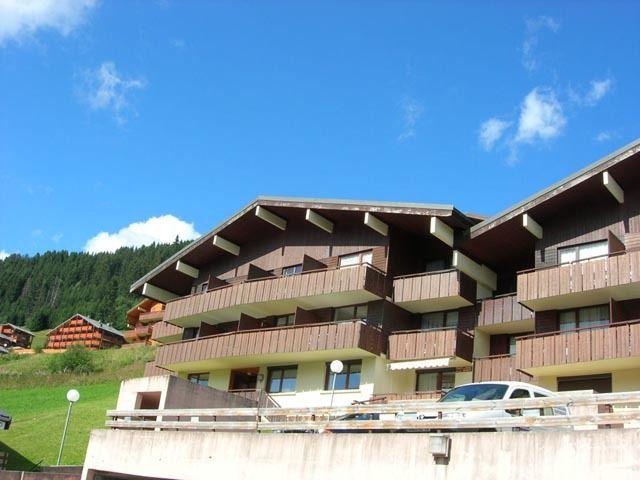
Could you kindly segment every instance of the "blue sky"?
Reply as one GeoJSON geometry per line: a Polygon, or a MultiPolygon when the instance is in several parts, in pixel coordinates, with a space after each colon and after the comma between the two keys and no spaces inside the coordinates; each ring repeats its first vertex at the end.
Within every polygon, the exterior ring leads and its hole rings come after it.
{"type": "Polygon", "coordinates": [[[639,137],[640,7],[632,2],[580,3],[468,2],[223,2],[57,0],[32,4],[0,0],[0,255],[17,252],[27,254],[53,249],[96,251],[205,232],[260,194],[444,203],[452,203],[465,212],[494,213],[639,137]]]}

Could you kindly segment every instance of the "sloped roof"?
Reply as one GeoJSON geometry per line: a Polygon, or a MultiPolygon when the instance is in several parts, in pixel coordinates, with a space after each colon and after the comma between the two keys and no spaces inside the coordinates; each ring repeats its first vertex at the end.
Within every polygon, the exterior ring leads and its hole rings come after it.
{"type": "Polygon", "coordinates": [[[13,328],[13,329],[21,331],[31,336],[35,336],[35,334],[27,329],[23,327],[17,326],[13,324],[9,323],[7,323],[3,325],[7,325],[13,328]]]}
{"type": "Polygon", "coordinates": [[[471,227],[471,238],[478,236],[545,201],[550,199],[585,181],[632,156],[640,151],[640,138],[605,156],[582,169],[557,182],[550,186],[534,194],[481,222],[471,227]]]}
{"type": "Polygon", "coordinates": [[[163,262],[131,285],[130,291],[133,292],[142,287],[144,283],[148,281],[197,248],[211,240],[213,236],[219,233],[258,206],[267,207],[276,207],[323,210],[336,210],[362,212],[368,212],[391,215],[397,214],[447,217],[453,223],[466,228],[480,221],[475,217],[468,217],[463,213],[450,204],[443,204],[355,200],[349,200],[271,196],[260,196],[217,226],[194,241],[163,262]]]}

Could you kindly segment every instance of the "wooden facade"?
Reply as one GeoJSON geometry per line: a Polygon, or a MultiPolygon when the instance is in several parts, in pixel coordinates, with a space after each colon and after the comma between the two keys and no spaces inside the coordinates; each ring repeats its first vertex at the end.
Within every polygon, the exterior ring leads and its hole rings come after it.
{"type": "Polygon", "coordinates": [[[151,339],[159,343],[167,343],[172,340],[178,340],[182,337],[183,329],[180,327],[171,324],[165,321],[161,321],[154,324],[151,335],[151,339]]]}
{"type": "Polygon", "coordinates": [[[429,272],[397,277],[393,280],[394,294],[394,302],[406,309],[415,312],[424,312],[453,309],[474,304],[476,297],[476,282],[467,275],[454,269],[445,271],[429,272]]]}
{"type": "Polygon", "coordinates": [[[161,366],[229,357],[264,355],[279,353],[297,353],[328,350],[358,349],[377,356],[385,350],[386,336],[380,329],[367,325],[360,321],[316,324],[243,331],[238,331],[164,345],[159,348],[156,359],[156,364],[161,366]]]}
{"type": "Polygon", "coordinates": [[[511,381],[532,382],[533,377],[519,370],[516,363],[516,356],[507,355],[498,355],[474,359],[473,364],[473,382],[496,381],[511,381]]]}
{"type": "Polygon", "coordinates": [[[0,325],[0,335],[6,336],[10,340],[12,344],[6,346],[15,346],[28,349],[31,345],[34,335],[33,333],[22,327],[21,327],[9,323],[0,325]]]}
{"type": "Polygon", "coordinates": [[[602,303],[601,299],[607,299],[611,296],[621,299],[640,298],[640,250],[634,250],[586,260],[531,271],[519,272],[518,277],[518,287],[517,298],[520,303],[537,310],[547,310],[555,307],[564,308],[602,303]],[[560,299],[554,302],[553,297],[559,297],[572,295],[574,300],[570,303],[565,302],[560,299]],[[581,300],[579,294],[583,294],[581,300]]]}
{"type": "Polygon", "coordinates": [[[105,349],[119,346],[124,343],[124,338],[121,333],[109,326],[79,314],[76,314],[50,331],[47,335],[48,339],[46,349],[63,350],[73,345],[80,345],[91,350],[105,349]]]}
{"type": "Polygon", "coordinates": [[[516,364],[518,368],[524,370],[548,366],[557,366],[604,360],[625,359],[637,356],[640,362],[640,321],[611,324],[607,327],[585,328],[562,332],[521,337],[517,339],[517,345],[516,364]]]}
{"type": "Polygon", "coordinates": [[[534,318],[534,312],[525,307],[517,301],[516,293],[484,299],[480,302],[480,307],[477,320],[477,327],[489,327],[497,325],[501,325],[513,322],[517,322],[528,321],[533,322],[534,318]]]}
{"type": "Polygon", "coordinates": [[[139,343],[148,344],[157,339],[153,338],[153,331],[156,325],[163,320],[165,304],[149,299],[145,299],[139,303],[127,312],[127,324],[129,329],[122,332],[126,341],[131,344],[139,343]]]}
{"type": "Polygon", "coordinates": [[[164,317],[167,322],[176,323],[194,317],[200,316],[209,320],[235,320],[244,307],[245,313],[256,315],[283,314],[290,313],[292,308],[290,301],[295,299],[306,308],[318,308],[334,306],[338,298],[343,298],[342,303],[347,305],[361,303],[386,297],[387,283],[385,274],[371,265],[359,265],[350,267],[318,270],[287,276],[273,276],[215,288],[209,291],[179,299],[168,303],[164,317]]]}
{"type": "Polygon", "coordinates": [[[458,357],[471,363],[473,352],[473,336],[464,330],[453,328],[444,328],[443,329],[408,331],[398,331],[389,335],[389,349],[388,353],[389,359],[395,361],[458,357]]]}

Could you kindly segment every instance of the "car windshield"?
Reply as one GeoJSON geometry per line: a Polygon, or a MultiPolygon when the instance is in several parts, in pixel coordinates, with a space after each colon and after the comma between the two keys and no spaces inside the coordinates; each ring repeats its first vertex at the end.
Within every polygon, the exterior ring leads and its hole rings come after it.
{"type": "Polygon", "coordinates": [[[508,386],[503,384],[473,384],[457,387],[451,390],[438,401],[443,402],[472,401],[481,400],[499,400],[503,398],[508,386]]]}

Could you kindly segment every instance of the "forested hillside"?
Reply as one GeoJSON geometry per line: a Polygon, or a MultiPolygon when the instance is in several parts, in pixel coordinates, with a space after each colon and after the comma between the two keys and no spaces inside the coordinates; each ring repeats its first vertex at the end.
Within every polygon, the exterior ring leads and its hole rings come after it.
{"type": "Polygon", "coordinates": [[[183,247],[188,242],[177,242],[173,244],[152,245],[138,248],[122,248],[113,253],[92,254],[62,251],[39,254],[32,257],[13,255],[0,262],[0,323],[9,322],[35,330],[41,330],[55,326],[77,312],[122,329],[126,324],[125,313],[140,298],[129,293],[129,286],[136,280],[183,247]]]}

